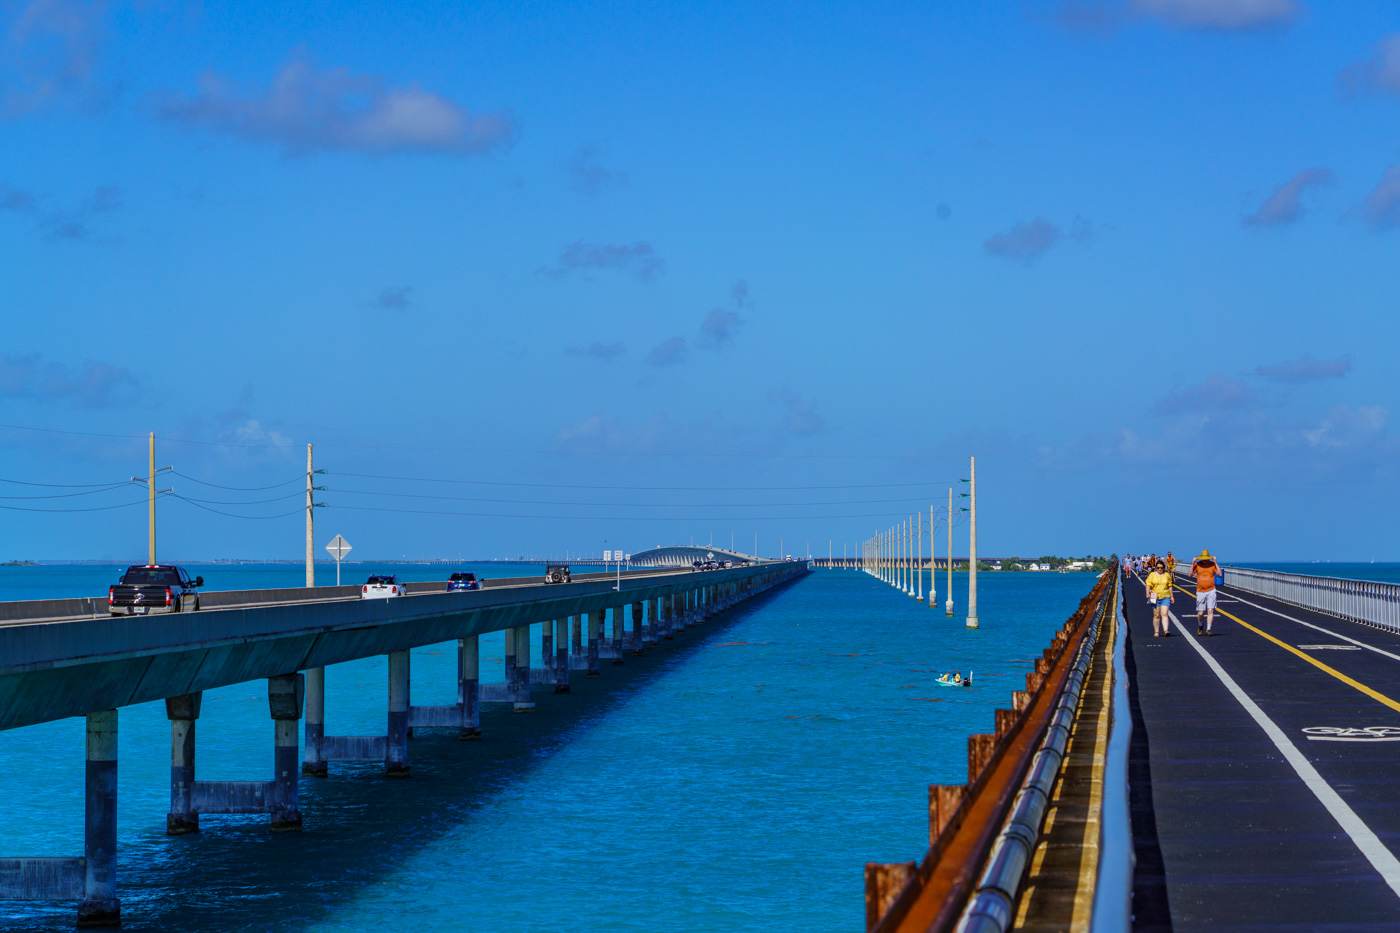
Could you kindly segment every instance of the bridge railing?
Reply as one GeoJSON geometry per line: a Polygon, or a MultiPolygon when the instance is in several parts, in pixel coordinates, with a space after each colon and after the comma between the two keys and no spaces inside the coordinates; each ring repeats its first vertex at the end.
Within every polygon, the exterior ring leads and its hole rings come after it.
{"type": "Polygon", "coordinates": [[[1341,618],[1371,625],[1393,631],[1400,631],[1400,585],[1245,568],[1225,567],[1224,584],[1229,587],[1341,618]]]}
{"type": "Polygon", "coordinates": [[[1026,690],[1013,692],[1012,708],[995,711],[996,733],[968,737],[968,784],[929,786],[929,850],[921,862],[867,863],[865,872],[867,933],[966,930],[1008,930],[1048,807],[1050,793],[1061,766],[1080,694],[1086,682],[1095,639],[1111,608],[1113,573],[1104,573],[1026,676],[1026,690]]]}

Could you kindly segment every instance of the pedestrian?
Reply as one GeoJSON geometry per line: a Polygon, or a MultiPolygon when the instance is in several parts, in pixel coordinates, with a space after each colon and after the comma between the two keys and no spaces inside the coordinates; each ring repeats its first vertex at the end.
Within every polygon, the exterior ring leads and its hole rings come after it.
{"type": "Polygon", "coordinates": [[[1176,566],[1176,560],[1169,549],[1166,559],[1167,571],[1168,575],[1174,577],[1176,566]]]}
{"type": "Polygon", "coordinates": [[[1170,637],[1170,610],[1172,591],[1172,578],[1166,571],[1165,562],[1158,560],[1155,569],[1146,577],[1146,585],[1149,602],[1153,607],[1153,617],[1154,637],[1170,637]]]}
{"type": "Polygon", "coordinates": [[[1206,549],[1192,562],[1191,573],[1196,579],[1196,612],[1198,621],[1197,635],[1212,636],[1211,627],[1217,602],[1216,578],[1220,571],[1219,565],[1206,549]]]}

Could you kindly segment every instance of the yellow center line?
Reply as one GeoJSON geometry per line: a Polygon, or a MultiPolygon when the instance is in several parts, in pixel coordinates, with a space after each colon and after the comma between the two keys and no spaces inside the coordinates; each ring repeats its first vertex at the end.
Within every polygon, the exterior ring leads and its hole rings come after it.
{"type": "MultiPolygon", "coordinates": [[[[1319,661],[1301,650],[1246,622],[1227,611],[1217,608],[1216,613],[1227,617],[1255,633],[1279,646],[1350,686],[1400,713],[1400,702],[1390,698],[1319,661]]],[[[1177,589],[1189,596],[1195,596],[1192,592],[1176,584],[1177,589]]]]}

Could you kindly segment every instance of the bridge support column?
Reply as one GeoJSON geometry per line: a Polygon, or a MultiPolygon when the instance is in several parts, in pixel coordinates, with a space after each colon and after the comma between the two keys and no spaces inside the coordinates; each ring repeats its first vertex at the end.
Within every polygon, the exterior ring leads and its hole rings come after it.
{"type": "Polygon", "coordinates": [[[630,645],[633,656],[642,656],[644,652],[644,642],[643,603],[632,603],[630,607],[632,622],[630,645]]]}
{"type": "Polygon", "coordinates": [[[120,927],[120,906],[116,893],[117,743],[117,710],[87,713],[84,842],[84,856],[61,858],[0,858],[0,900],[75,900],[79,902],[77,921],[79,927],[120,927]]]}
{"type": "Polygon", "coordinates": [[[671,594],[661,598],[662,622],[662,637],[666,640],[674,640],[675,595],[671,594]]]}
{"type": "Polygon", "coordinates": [[[323,754],[324,746],[324,701],[325,667],[316,667],[305,670],[305,693],[304,754],[302,764],[302,773],[310,776],[328,777],[328,766],[323,754]]]}
{"type": "Polygon", "coordinates": [[[117,797],[117,763],[118,714],[116,709],[87,714],[87,751],[86,760],[84,896],[78,907],[78,927],[114,927],[120,925],[120,906],[116,891],[117,797]]]}
{"type": "Polygon", "coordinates": [[[587,677],[600,677],[599,656],[599,643],[602,637],[603,623],[603,612],[591,612],[587,614],[588,624],[588,642],[587,646],[588,656],[587,677]]]}
{"type": "Polygon", "coordinates": [[[659,599],[652,599],[647,602],[647,620],[643,638],[643,647],[658,645],[660,639],[659,622],[659,599]]]}
{"type": "Polygon", "coordinates": [[[410,678],[409,651],[403,650],[388,653],[388,703],[385,766],[386,776],[407,778],[410,774],[407,743],[408,731],[410,678]]]}
{"type": "Polygon", "coordinates": [[[199,831],[199,821],[193,798],[195,777],[196,735],[196,724],[201,709],[202,691],[166,699],[167,714],[171,727],[170,809],[167,815],[167,835],[181,835],[199,831]]]}
{"type": "Polygon", "coordinates": [[[583,613],[570,617],[571,639],[571,655],[582,659],[583,655],[582,629],[585,624],[586,617],[583,613]]]}
{"type": "Polygon", "coordinates": [[[541,654],[541,667],[552,674],[554,669],[553,632],[554,624],[552,620],[545,620],[542,625],[541,654]]]}
{"type": "Polygon", "coordinates": [[[479,647],[478,636],[474,635],[458,640],[459,681],[458,690],[458,702],[462,710],[462,724],[459,738],[464,741],[472,741],[481,739],[479,696],[479,647]]]}
{"type": "Polygon", "coordinates": [[[302,829],[302,819],[299,809],[298,722],[303,714],[304,677],[299,673],[269,677],[269,705],[275,728],[274,749],[274,775],[270,805],[271,827],[274,832],[302,829]]]}
{"type": "Polygon", "coordinates": [[[566,694],[572,692],[569,683],[570,661],[569,636],[568,630],[569,618],[554,620],[556,636],[555,681],[554,693],[559,694],[566,694]]]}
{"type": "Polygon", "coordinates": [[[520,713],[532,711],[535,705],[530,699],[531,678],[530,663],[530,625],[513,628],[514,636],[514,658],[515,664],[513,686],[513,712],[520,713]]]}
{"type": "Polygon", "coordinates": [[[612,623],[611,631],[613,654],[611,664],[615,666],[624,665],[625,621],[625,606],[613,606],[610,612],[612,623]]]}

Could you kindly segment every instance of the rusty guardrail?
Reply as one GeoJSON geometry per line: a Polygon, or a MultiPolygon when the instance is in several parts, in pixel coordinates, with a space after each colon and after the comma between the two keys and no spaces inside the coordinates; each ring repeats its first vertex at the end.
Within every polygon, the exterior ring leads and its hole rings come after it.
{"type": "Polygon", "coordinates": [[[1105,572],[1036,662],[1035,670],[1026,674],[1026,690],[1012,693],[1012,708],[995,710],[996,733],[968,736],[968,783],[961,785],[929,785],[929,850],[920,862],[865,864],[866,926],[868,933],[905,933],[909,931],[944,933],[953,929],[978,884],[991,852],[1052,722],[1057,710],[1083,643],[1105,602],[1114,573],[1105,572]]]}

